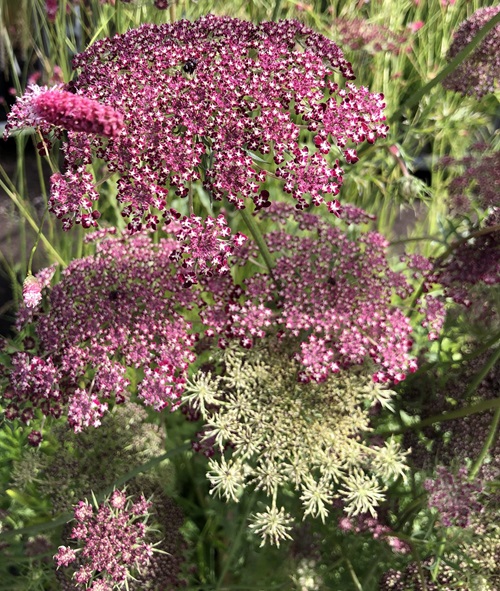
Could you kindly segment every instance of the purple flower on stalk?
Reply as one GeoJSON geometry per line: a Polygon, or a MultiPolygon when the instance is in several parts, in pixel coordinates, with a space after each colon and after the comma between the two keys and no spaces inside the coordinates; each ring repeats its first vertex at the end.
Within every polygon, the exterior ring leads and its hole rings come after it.
{"type": "Polygon", "coordinates": [[[226,199],[238,208],[245,207],[245,200],[261,201],[260,189],[270,173],[277,176],[300,209],[321,203],[338,194],[343,181],[340,159],[356,162],[356,145],[386,136],[383,96],[353,85],[354,73],[336,44],[294,20],[254,24],[227,17],[209,15],[195,22],[179,21],[171,25],[147,25],[96,43],[74,59],[74,67],[80,71],[75,86],[78,93],[123,114],[126,131],[107,143],[96,137],[88,139],[80,134],[71,134],[65,152],[67,169],[64,177],[70,187],[83,185],[82,201],[69,200],[55,188],[51,200],[53,210],[67,222],[81,210],[88,210],[87,199],[94,200],[85,167],[95,158],[104,160],[110,173],[119,172],[118,201],[125,205],[124,214],[132,217],[129,229],[135,232],[156,222],[150,216],[153,208],[166,212],[169,189],[182,198],[188,196],[190,183],[200,181],[215,200],[226,199]],[[333,82],[340,74],[345,83],[333,82]],[[331,163],[325,156],[334,153],[331,163]]]}
{"type": "Polygon", "coordinates": [[[36,308],[42,299],[41,289],[41,285],[37,278],[32,275],[28,275],[25,280],[23,284],[23,298],[25,305],[29,308],[36,308]]]}
{"type": "Polygon", "coordinates": [[[76,550],[62,545],[54,557],[58,567],[67,567],[78,559],[79,567],[73,575],[73,581],[79,586],[97,591],[114,589],[116,585],[120,588],[130,580],[133,571],[148,565],[153,552],[152,546],[144,541],[148,532],[147,521],[150,503],[142,496],[135,502],[125,496],[125,492],[115,490],[109,498],[95,510],[87,501],[80,501],[75,508],[74,515],[76,522],[70,537],[78,542],[80,548],[76,550]]]}
{"type": "Polygon", "coordinates": [[[429,492],[429,497],[428,504],[439,511],[443,525],[448,526],[454,525],[464,528],[469,525],[471,515],[480,510],[482,506],[477,499],[479,494],[482,490],[481,485],[468,481],[468,475],[466,467],[461,467],[456,474],[452,473],[445,466],[438,466],[435,479],[427,479],[424,484],[424,488],[429,492]]]}
{"type": "MultiPolygon", "coordinates": [[[[500,76],[500,54],[498,50],[500,42],[500,23],[487,34],[487,35],[463,63],[445,78],[443,85],[446,89],[455,91],[465,95],[474,95],[479,99],[485,95],[494,92],[498,87],[500,76]]],[[[472,16],[461,24],[455,34],[447,56],[450,61],[467,45],[472,41],[482,27],[500,11],[499,6],[481,8],[472,14],[472,16]]]]}
{"type": "Polygon", "coordinates": [[[42,299],[42,290],[50,285],[50,282],[54,274],[56,266],[52,265],[41,270],[34,276],[30,274],[27,276],[23,284],[23,300],[26,308],[32,309],[36,308],[42,299]]]}

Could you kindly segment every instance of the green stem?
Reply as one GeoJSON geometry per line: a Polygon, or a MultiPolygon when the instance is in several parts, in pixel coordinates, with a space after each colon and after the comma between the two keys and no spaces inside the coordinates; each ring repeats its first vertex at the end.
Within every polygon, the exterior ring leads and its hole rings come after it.
{"type": "Polygon", "coordinates": [[[463,408],[433,416],[413,424],[398,429],[381,433],[384,436],[397,435],[402,434],[410,430],[416,430],[434,424],[448,421],[469,416],[475,414],[487,411],[488,410],[500,408],[500,398],[494,398],[496,399],[484,400],[480,402],[463,408]]]}
{"type": "Polygon", "coordinates": [[[225,577],[233,561],[234,556],[239,548],[240,542],[247,527],[247,520],[252,510],[256,497],[255,492],[250,498],[247,509],[234,539],[231,540],[231,547],[228,555],[226,559],[217,583],[215,591],[220,591],[223,587],[225,577]]]}
{"type": "Polygon", "coordinates": [[[241,209],[240,213],[243,219],[254,239],[265,262],[271,276],[273,275],[272,270],[274,268],[275,264],[272,258],[259,227],[255,222],[252,216],[249,214],[247,209],[241,209]]]}
{"type": "MultiPolygon", "coordinates": [[[[40,237],[47,250],[61,266],[66,267],[67,265],[58,252],[54,248],[45,235],[41,232],[41,228],[35,221],[14,190],[13,192],[0,178],[0,186],[6,193],[20,211],[24,219],[28,221],[28,222],[38,235],[40,232],[40,237]]],[[[1,173],[3,169],[0,169],[1,173]]]]}
{"type": "Polygon", "coordinates": [[[493,444],[495,440],[500,421],[500,406],[496,411],[493,418],[488,435],[481,451],[478,457],[472,467],[470,471],[469,477],[469,481],[472,481],[477,475],[487,455],[489,450],[493,444]]]}
{"type": "Polygon", "coordinates": [[[500,21],[500,11],[486,23],[476,35],[471,42],[458,53],[452,61],[427,84],[414,94],[397,110],[393,113],[392,118],[395,121],[408,109],[418,104],[423,97],[429,93],[432,88],[438,84],[459,66],[476,48],[486,36],[500,21]]]}
{"type": "Polygon", "coordinates": [[[42,218],[40,222],[39,230],[34,244],[31,250],[28,262],[27,269],[27,276],[32,275],[32,264],[34,255],[39,243],[42,234],[42,230],[45,219],[48,212],[48,207],[44,211],[42,218]]]}
{"type": "Polygon", "coordinates": [[[446,242],[444,240],[437,238],[433,236],[422,236],[418,237],[413,237],[402,239],[391,241],[388,246],[394,246],[411,242],[425,241],[438,242],[446,245],[446,242]]]}
{"type": "Polygon", "coordinates": [[[427,497],[427,493],[422,493],[414,499],[412,501],[404,510],[398,518],[397,522],[394,528],[395,531],[398,531],[406,522],[412,513],[416,511],[419,512],[424,505],[427,497]]]}
{"type": "Polygon", "coordinates": [[[466,398],[476,391],[476,390],[479,385],[484,379],[495,365],[500,358],[500,347],[495,350],[490,358],[476,375],[469,385],[463,397],[466,398]]]}
{"type": "Polygon", "coordinates": [[[356,588],[359,591],[363,591],[363,588],[350,561],[346,556],[344,559],[347,566],[349,572],[356,588]]]}
{"type": "Polygon", "coordinates": [[[437,579],[439,572],[440,565],[446,546],[446,530],[444,530],[442,536],[438,549],[436,557],[436,560],[431,569],[432,580],[435,582],[437,579]]]}
{"type": "Polygon", "coordinates": [[[281,0],[275,0],[275,3],[271,19],[273,21],[277,21],[278,19],[281,8],[281,0]]]}

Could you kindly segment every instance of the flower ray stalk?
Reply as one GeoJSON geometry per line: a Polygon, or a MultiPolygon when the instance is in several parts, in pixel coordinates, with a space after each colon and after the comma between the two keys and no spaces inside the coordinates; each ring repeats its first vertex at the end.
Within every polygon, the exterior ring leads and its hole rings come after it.
{"type": "Polygon", "coordinates": [[[422,98],[428,94],[434,87],[441,82],[463,62],[468,57],[487,35],[500,21],[500,12],[489,20],[487,24],[481,29],[470,43],[460,51],[452,61],[445,67],[427,84],[414,94],[398,109],[392,115],[392,120],[396,121],[404,114],[406,110],[411,108],[418,104],[422,98]]]}

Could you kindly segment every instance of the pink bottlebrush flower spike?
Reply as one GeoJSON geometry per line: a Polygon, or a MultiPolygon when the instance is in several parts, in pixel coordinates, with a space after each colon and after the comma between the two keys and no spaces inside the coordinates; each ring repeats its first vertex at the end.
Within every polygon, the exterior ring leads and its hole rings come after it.
{"type": "Polygon", "coordinates": [[[16,103],[9,114],[4,136],[6,139],[10,134],[11,130],[26,127],[38,127],[43,132],[49,132],[52,126],[58,127],[69,131],[82,132],[101,135],[108,137],[114,137],[118,135],[123,126],[123,115],[110,106],[103,105],[96,100],[66,91],[59,86],[50,89],[46,87],[40,87],[32,85],[28,87],[25,93],[16,103]]]}

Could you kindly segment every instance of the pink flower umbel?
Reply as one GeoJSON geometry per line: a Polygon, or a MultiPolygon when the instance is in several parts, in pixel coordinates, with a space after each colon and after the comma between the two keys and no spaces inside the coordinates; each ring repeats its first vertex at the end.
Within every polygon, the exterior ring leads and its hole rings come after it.
{"type": "MultiPolygon", "coordinates": [[[[176,405],[183,391],[189,365],[195,360],[194,346],[198,338],[185,318],[193,308],[204,305],[199,291],[186,289],[178,276],[178,265],[170,262],[171,255],[180,247],[178,240],[166,239],[155,245],[149,237],[139,234],[127,238],[111,238],[98,244],[96,255],[72,261],[62,273],[62,280],[52,288],[46,310],[39,310],[35,328],[38,341],[38,352],[18,352],[13,356],[6,413],[9,419],[31,419],[36,408],[46,416],[60,417],[65,410],[75,431],[98,426],[110,399],[122,404],[132,392],[126,374],[128,366],[137,369],[142,375],[135,391],[145,404],[160,410],[176,405]]],[[[197,232],[195,236],[197,264],[213,268],[216,253],[202,248],[201,235],[197,232]]],[[[217,232],[208,246],[233,248],[232,240],[222,240],[217,232]]],[[[33,321],[32,314],[23,314],[18,326],[21,331],[33,321]]]]}
{"type": "Polygon", "coordinates": [[[462,466],[455,475],[444,466],[437,466],[435,479],[427,479],[424,483],[424,487],[429,493],[428,506],[439,510],[443,526],[455,526],[464,528],[468,526],[472,514],[481,510],[482,506],[478,501],[478,497],[482,490],[481,483],[468,481],[468,469],[462,466]]]}
{"type": "Polygon", "coordinates": [[[144,541],[148,532],[147,522],[150,503],[142,496],[136,501],[126,497],[125,492],[115,490],[109,498],[96,509],[86,501],[80,501],[75,508],[74,514],[76,523],[70,537],[77,541],[79,547],[75,550],[62,545],[54,557],[58,567],[67,567],[75,561],[79,568],[74,572],[73,579],[78,588],[98,590],[120,588],[129,580],[133,572],[148,565],[153,552],[152,546],[144,541]]]}
{"type": "Polygon", "coordinates": [[[232,234],[224,216],[221,214],[215,219],[209,216],[204,221],[196,216],[184,217],[176,228],[167,227],[182,245],[169,256],[172,261],[182,261],[182,268],[179,273],[179,279],[186,288],[197,283],[197,275],[203,275],[210,278],[213,274],[224,275],[230,271],[229,258],[234,253],[235,249],[243,246],[248,237],[240,233],[232,234]]]}
{"type": "MultiPolygon", "coordinates": [[[[220,346],[225,347],[229,339],[237,339],[244,348],[251,348],[254,340],[276,332],[282,339],[296,340],[296,358],[303,367],[300,379],[305,382],[311,381],[322,382],[331,374],[371,359],[374,364],[376,381],[396,383],[405,379],[407,373],[415,371],[416,361],[411,353],[413,327],[401,308],[391,303],[395,296],[405,300],[414,290],[404,275],[391,270],[386,255],[387,240],[377,232],[361,232],[352,240],[344,230],[313,214],[295,211],[291,206],[283,203],[275,203],[265,212],[265,216],[282,223],[292,214],[299,225],[297,231],[291,233],[285,230],[270,232],[265,236],[269,250],[277,255],[272,275],[258,273],[246,280],[245,288],[234,286],[230,276],[213,278],[210,287],[215,296],[215,303],[202,309],[203,320],[220,338],[220,346]]],[[[440,331],[444,316],[442,305],[429,294],[419,301],[424,324],[435,338],[440,331]]],[[[242,265],[259,255],[254,246],[250,245],[237,252],[242,265]]],[[[362,212],[346,206],[345,216],[358,221],[362,219],[362,212]]]]}
{"type": "MultiPolygon", "coordinates": [[[[107,172],[119,174],[117,198],[134,231],[155,225],[153,208],[167,214],[169,192],[187,198],[192,182],[199,182],[214,200],[225,200],[240,209],[252,201],[258,206],[262,200],[261,189],[270,174],[278,177],[299,208],[327,203],[340,192],[344,174],[340,162],[354,163],[357,159],[356,147],[363,142],[371,143],[387,135],[384,112],[384,96],[352,84],[355,77],[351,65],[335,43],[296,21],[265,22],[258,25],[232,18],[209,15],[194,22],[183,20],[171,24],[146,25],[109,39],[100,40],[74,59],[74,66],[80,73],[72,85],[79,100],[84,97],[123,115],[126,132],[113,134],[113,141],[104,142],[70,134],[65,150],[67,168],[64,174],[67,191],[56,178],[51,199],[51,209],[67,224],[87,207],[88,199],[95,201],[85,165],[98,158],[106,163],[107,172]],[[81,188],[82,203],[66,196],[81,188]]],[[[43,117],[54,116],[52,102],[57,96],[37,98],[37,104],[44,103],[43,117]]],[[[105,134],[106,130],[89,126],[88,130],[72,121],[68,129],[105,134]]],[[[53,122],[64,126],[65,122],[54,117],[53,122]]]]}
{"type": "Polygon", "coordinates": [[[42,133],[47,133],[54,127],[68,131],[81,132],[109,137],[116,137],[123,127],[123,115],[110,106],[106,106],[95,100],[63,90],[59,87],[50,88],[31,85],[13,107],[9,115],[4,137],[7,138],[12,130],[25,127],[41,128],[42,133]]]}

